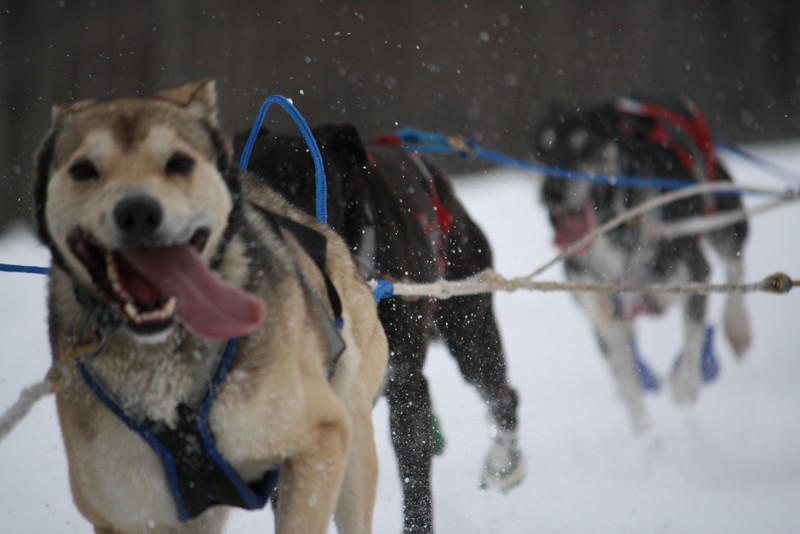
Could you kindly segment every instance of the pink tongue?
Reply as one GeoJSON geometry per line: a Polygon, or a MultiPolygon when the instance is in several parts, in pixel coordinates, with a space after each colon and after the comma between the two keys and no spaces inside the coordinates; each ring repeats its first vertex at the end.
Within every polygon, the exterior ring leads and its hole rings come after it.
{"type": "Polygon", "coordinates": [[[219,277],[208,268],[194,247],[188,244],[166,247],[142,247],[118,252],[136,271],[165,296],[174,296],[177,300],[177,313],[187,328],[204,337],[216,339],[228,339],[250,333],[256,329],[265,315],[263,302],[251,294],[233,286],[219,277]]]}
{"type": "MultiPolygon", "coordinates": [[[[597,223],[595,213],[590,204],[588,202],[581,211],[560,214],[553,217],[556,226],[555,243],[560,249],[564,250],[595,228],[597,223]]],[[[589,243],[576,252],[576,254],[584,254],[591,249],[593,243],[589,243]]]]}

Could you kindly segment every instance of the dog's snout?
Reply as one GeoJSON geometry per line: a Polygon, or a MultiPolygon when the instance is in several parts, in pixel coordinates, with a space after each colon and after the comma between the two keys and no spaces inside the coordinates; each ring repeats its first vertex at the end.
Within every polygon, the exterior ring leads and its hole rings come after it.
{"type": "Polygon", "coordinates": [[[153,236],[161,224],[164,214],[161,204],[154,198],[148,195],[141,194],[127,197],[119,201],[114,208],[114,220],[127,239],[136,240],[146,239],[153,236]]]}
{"type": "Polygon", "coordinates": [[[564,190],[564,185],[557,180],[551,178],[545,181],[542,191],[542,198],[547,205],[554,206],[559,206],[563,204],[565,199],[564,190]]]}

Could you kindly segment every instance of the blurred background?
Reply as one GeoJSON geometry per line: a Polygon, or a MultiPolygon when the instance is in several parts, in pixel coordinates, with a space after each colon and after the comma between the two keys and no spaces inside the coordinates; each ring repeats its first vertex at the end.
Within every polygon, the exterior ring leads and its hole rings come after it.
{"type": "MultiPolygon", "coordinates": [[[[473,137],[486,148],[529,158],[531,131],[554,98],[575,108],[622,94],[687,95],[704,111],[717,139],[747,144],[799,136],[800,2],[789,0],[742,1],[684,0],[613,1],[505,0],[477,1],[271,0],[135,0],[0,0],[0,233],[17,221],[31,221],[31,160],[48,127],[52,105],[81,99],[141,95],[198,78],[217,79],[222,120],[229,133],[249,129],[264,97],[277,92],[292,99],[310,123],[347,121],[356,125],[366,139],[409,124],[424,130],[473,137]]],[[[283,130],[292,127],[278,110],[268,118],[270,127],[283,130]]],[[[456,174],[466,165],[450,157],[443,165],[456,174]]]]}

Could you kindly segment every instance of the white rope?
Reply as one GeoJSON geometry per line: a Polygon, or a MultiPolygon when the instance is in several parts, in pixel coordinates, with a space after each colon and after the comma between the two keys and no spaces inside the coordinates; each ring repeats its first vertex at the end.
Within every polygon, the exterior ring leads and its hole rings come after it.
{"type": "Polygon", "coordinates": [[[693,217],[673,222],[657,224],[647,224],[647,231],[657,238],[673,239],[682,236],[700,234],[720,229],[778,208],[792,202],[800,202],[800,197],[794,198],[783,198],[770,202],[766,202],[747,210],[737,210],[718,213],[713,215],[693,217]]]}
{"type": "MultiPolygon", "coordinates": [[[[546,281],[536,281],[526,277],[506,278],[489,269],[466,279],[456,281],[444,280],[426,284],[394,283],[394,296],[409,296],[447,299],[452,297],[473,295],[498,291],[514,292],[521,289],[544,292],[564,291],[570,292],[619,293],[673,293],[677,294],[742,293],[760,292],[787,293],[794,287],[800,285],[800,280],[792,280],[787,274],[777,273],[757,282],[738,284],[693,283],[672,285],[660,284],[637,285],[604,283],[546,281]]],[[[378,282],[370,281],[373,289],[378,282]]]]}
{"type": "Polygon", "coordinates": [[[48,378],[23,389],[16,403],[9,408],[0,418],[0,444],[28,413],[35,404],[37,402],[45,396],[53,392],[53,382],[48,378]]]}

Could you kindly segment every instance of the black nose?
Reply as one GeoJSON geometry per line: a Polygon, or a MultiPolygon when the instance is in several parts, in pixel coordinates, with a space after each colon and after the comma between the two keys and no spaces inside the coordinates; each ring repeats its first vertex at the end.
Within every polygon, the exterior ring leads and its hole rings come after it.
{"type": "Polygon", "coordinates": [[[163,210],[160,203],[154,198],[148,195],[140,194],[127,197],[119,201],[114,208],[113,216],[117,225],[127,239],[132,240],[140,240],[152,237],[160,225],[163,218],[163,210]]]}
{"type": "Polygon", "coordinates": [[[550,178],[545,181],[542,191],[543,200],[548,205],[554,207],[560,206],[564,201],[564,185],[562,181],[556,179],[550,178]]]}

